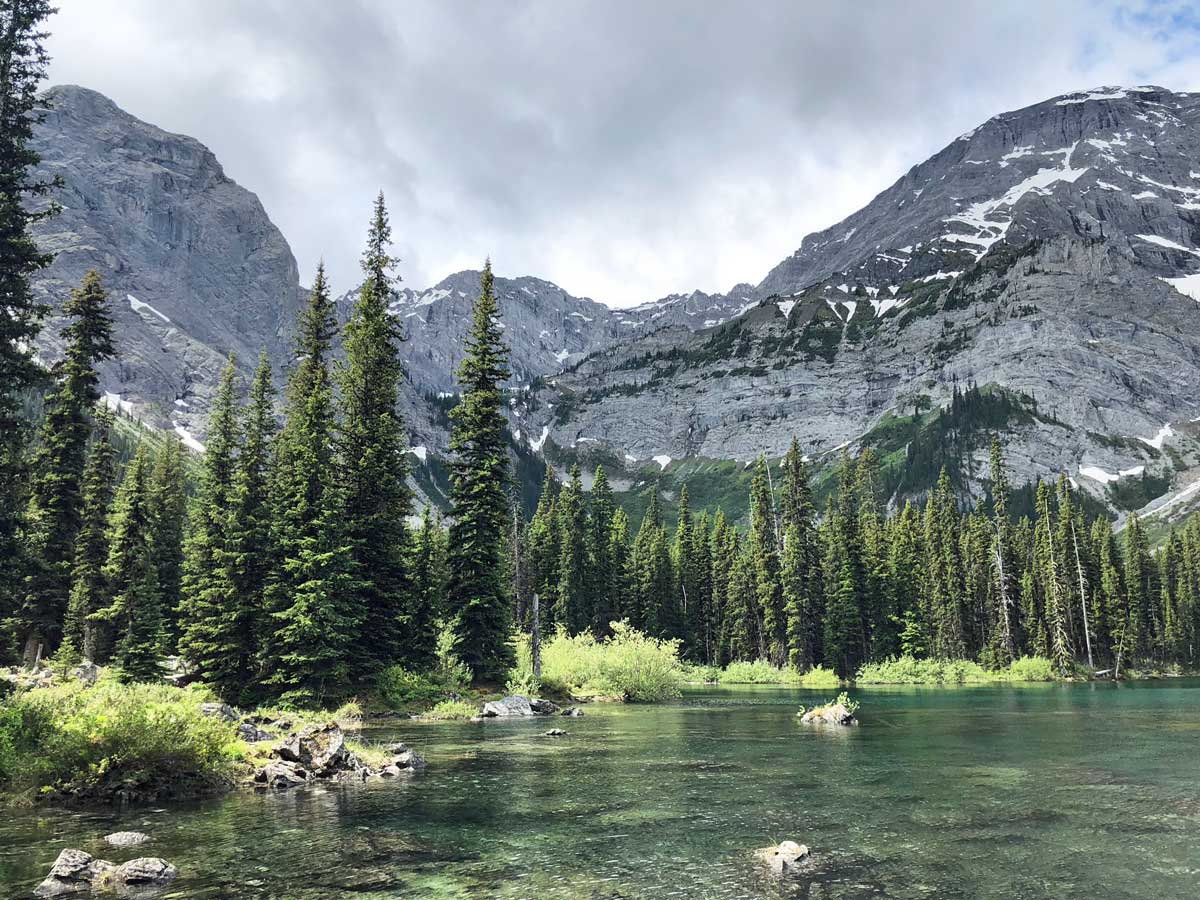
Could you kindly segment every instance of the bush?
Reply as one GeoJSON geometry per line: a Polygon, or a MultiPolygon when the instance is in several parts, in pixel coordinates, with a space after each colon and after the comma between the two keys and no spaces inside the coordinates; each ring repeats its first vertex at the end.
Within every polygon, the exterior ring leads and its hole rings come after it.
{"type": "Polygon", "coordinates": [[[856,674],[855,682],[863,684],[960,684],[1002,682],[1030,682],[1055,680],[1051,661],[1041,657],[1021,657],[1004,670],[989,670],[971,660],[916,659],[910,656],[902,656],[863,665],[856,674]]]}
{"type": "Polygon", "coordinates": [[[412,672],[397,664],[383,670],[376,678],[376,690],[382,702],[392,709],[425,708],[466,689],[470,679],[470,671],[464,667],[450,666],[431,673],[423,674],[412,672]]]}
{"type": "MultiPolygon", "coordinates": [[[[614,634],[605,641],[599,641],[589,632],[571,636],[560,630],[541,647],[542,687],[552,684],[574,692],[635,702],[655,702],[680,696],[685,672],[678,658],[679,641],[652,639],[623,622],[613,623],[614,634]]],[[[532,678],[532,662],[528,636],[521,636],[518,640],[518,664],[512,676],[515,681],[527,681],[532,678]]]]}
{"type": "Polygon", "coordinates": [[[719,681],[724,684],[796,684],[800,682],[800,676],[794,669],[777,667],[764,660],[756,660],[752,662],[739,661],[730,663],[722,672],[719,681]]]}
{"type": "Polygon", "coordinates": [[[807,688],[830,688],[839,686],[841,681],[833,670],[818,665],[814,667],[800,677],[800,684],[807,688]]]}
{"type": "Polygon", "coordinates": [[[692,683],[712,684],[719,683],[722,673],[720,667],[698,664],[686,665],[683,667],[685,682],[692,683]]]}
{"type": "Polygon", "coordinates": [[[855,682],[863,684],[949,684],[982,683],[996,680],[996,676],[975,662],[966,660],[918,659],[908,655],[864,664],[855,675],[855,682]]]}
{"type": "Polygon", "coordinates": [[[1019,682],[1038,682],[1053,681],[1057,679],[1052,661],[1044,657],[1032,656],[1026,656],[1013,661],[1007,669],[1001,671],[998,676],[1004,680],[1019,682]]]}
{"type": "Polygon", "coordinates": [[[465,701],[457,700],[444,700],[435,705],[425,716],[431,719],[442,720],[467,720],[479,716],[479,706],[465,701]]]}
{"type": "Polygon", "coordinates": [[[69,794],[85,799],[108,799],[120,792],[129,798],[146,798],[198,793],[228,783],[247,749],[236,737],[235,726],[200,712],[201,703],[213,698],[207,691],[148,684],[120,684],[103,680],[91,688],[75,683],[20,692],[0,707],[0,779],[9,792],[37,791],[43,794],[69,794]]]}

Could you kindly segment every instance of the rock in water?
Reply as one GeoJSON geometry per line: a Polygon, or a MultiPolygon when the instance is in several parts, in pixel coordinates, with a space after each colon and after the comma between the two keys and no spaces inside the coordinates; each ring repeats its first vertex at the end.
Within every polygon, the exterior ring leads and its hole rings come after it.
{"type": "Polygon", "coordinates": [[[847,726],[852,726],[857,724],[856,718],[844,705],[837,703],[807,711],[801,718],[803,724],[831,724],[847,726]]]}
{"type": "Polygon", "coordinates": [[[553,728],[545,732],[545,736],[565,736],[569,733],[562,729],[557,728],[553,728]]]}
{"type": "Polygon", "coordinates": [[[481,714],[484,718],[499,717],[526,717],[538,715],[553,715],[558,709],[557,705],[547,700],[529,698],[522,695],[509,695],[498,701],[490,701],[484,704],[481,714]]]}
{"type": "Polygon", "coordinates": [[[64,849],[60,853],[46,878],[35,888],[34,893],[37,897],[50,898],[91,891],[94,882],[102,875],[112,870],[113,866],[106,861],[94,859],[90,854],[78,849],[64,849]]]}
{"type": "Polygon", "coordinates": [[[400,769],[418,770],[423,769],[427,766],[426,761],[419,753],[409,748],[394,756],[392,764],[400,769]]]}
{"type": "Polygon", "coordinates": [[[584,711],[578,707],[567,707],[561,711],[561,715],[565,717],[580,717],[584,716],[584,711]]]}
{"type": "Polygon", "coordinates": [[[798,868],[799,864],[809,856],[809,849],[806,845],[797,843],[793,841],[783,841],[778,846],[759,849],[755,851],[755,856],[769,865],[772,871],[777,874],[785,874],[798,868]]]}
{"type": "Polygon", "coordinates": [[[137,896],[143,896],[148,892],[167,887],[177,876],[179,870],[164,859],[151,857],[134,859],[117,866],[112,872],[102,876],[101,883],[114,883],[118,888],[136,892],[137,896]]]}
{"type": "Polygon", "coordinates": [[[109,834],[104,838],[105,842],[114,847],[127,847],[136,846],[150,840],[150,836],[144,833],[135,831],[126,831],[109,834]]]}

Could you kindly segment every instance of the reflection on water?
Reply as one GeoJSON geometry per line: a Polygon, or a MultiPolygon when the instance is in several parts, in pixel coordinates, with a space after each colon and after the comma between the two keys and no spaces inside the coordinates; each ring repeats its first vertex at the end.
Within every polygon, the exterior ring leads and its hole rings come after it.
{"type": "Polygon", "coordinates": [[[76,846],[118,861],[139,854],[161,855],[178,864],[182,874],[168,897],[191,898],[722,898],[1161,898],[1195,896],[1200,876],[1200,680],[1149,684],[877,690],[860,690],[862,725],[855,729],[803,729],[793,713],[819,696],[802,690],[752,687],[696,690],[667,707],[591,706],[583,719],[564,720],[568,738],[544,737],[547,722],[409,723],[374,731],[374,738],[408,740],[428,756],[431,768],[411,779],[270,794],[244,793],[198,805],[113,812],[15,811],[0,823],[0,895],[25,897],[63,847],[76,846]],[[803,879],[782,883],[764,875],[748,851],[789,838],[810,844],[815,866],[803,879]],[[110,830],[147,830],[155,841],[135,851],[113,851],[99,841],[110,830]]]}

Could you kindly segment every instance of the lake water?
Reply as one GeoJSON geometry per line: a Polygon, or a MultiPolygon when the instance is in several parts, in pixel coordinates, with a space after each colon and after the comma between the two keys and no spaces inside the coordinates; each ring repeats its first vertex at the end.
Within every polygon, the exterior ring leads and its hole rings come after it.
{"type": "Polygon", "coordinates": [[[168,897],[191,898],[799,898],[1176,898],[1200,896],[1200,679],[1152,683],[947,689],[856,690],[863,725],[850,730],[800,726],[795,708],[828,695],[799,690],[757,687],[694,689],[679,702],[661,706],[590,705],[584,718],[463,724],[406,722],[369,732],[374,739],[405,739],[426,754],[430,768],[412,779],[272,794],[240,793],[204,804],[85,814],[44,810],[0,812],[0,897],[27,897],[62,847],[79,847],[118,861],[136,855],[161,855],[178,865],[182,874],[168,897]],[[785,839],[807,843],[814,853],[811,872],[786,882],[765,874],[750,851],[785,839]],[[131,853],[106,850],[99,838],[117,829],[149,831],[154,841],[131,853]],[[542,735],[554,725],[570,731],[565,738],[542,735]]]}

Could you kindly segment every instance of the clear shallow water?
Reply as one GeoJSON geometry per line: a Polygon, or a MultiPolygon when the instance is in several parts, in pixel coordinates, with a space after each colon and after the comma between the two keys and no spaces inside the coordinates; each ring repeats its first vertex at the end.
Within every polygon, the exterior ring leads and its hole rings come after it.
{"type": "Polygon", "coordinates": [[[1200,896],[1200,679],[1121,685],[859,690],[864,724],[853,730],[800,727],[794,710],[824,695],[800,690],[758,687],[697,689],[669,706],[589,706],[585,718],[471,724],[407,722],[371,731],[373,738],[409,740],[429,757],[429,770],[410,780],[272,794],[240,793],[204,804],[83,814],[41,810],[0,813],[0,897],[27,897],[61,848],[74,845],[119,861],[134,855],[162,855],[182,871],[170,898],[716,898],[1167,898],[1200,896]],[[808,876],[783,883],[764,874],[749,851],[788,838],[810,844],[815,860],[808,876]],[[146,829],[155,840],[132,853],[107,850],[99,839],[116,829],[146,829]],[[567,738],[542,736],[553,725],[569,730],[567,738]]]}

